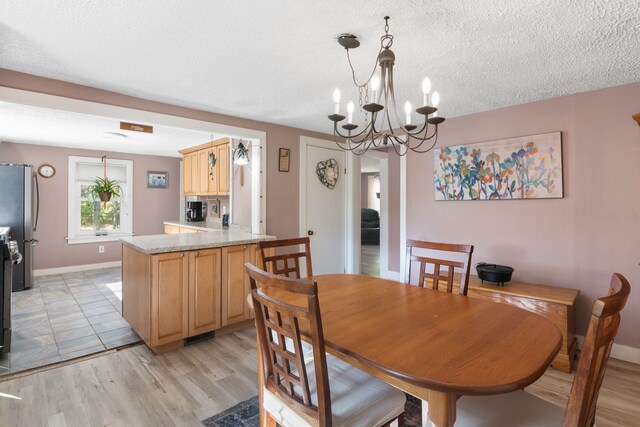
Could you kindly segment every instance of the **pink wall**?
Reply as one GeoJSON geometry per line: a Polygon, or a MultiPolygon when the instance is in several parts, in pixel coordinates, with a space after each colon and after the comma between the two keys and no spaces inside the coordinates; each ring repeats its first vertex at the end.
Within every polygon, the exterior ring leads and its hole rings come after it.
{"type": "Polygon", "coordinates": [[[580,289],[581,293],[577,307],[577,327],[579,335],[585,333],[593,298],[605,295],[612,272],[619,272],[626,276],[634,289],[625,310],[617,342],[640,349],[640,335],[637,330],[640,320],[640,266],[640,199],[637,188],[640,178],[640,127],[630,116],[640,112],[640,83],[569,96],[450,119],[442,125],[438,146],[463,144],[556,131],[563,131],[564,198],[560,200],[434,202],[433,173],[433,153],[409,156],[407,186],[407,238],[475,244],[473,262],[486,261],[514,266],[514,279],[580,289]]]}
{"type": "Polygon", "coordinates": [[[94,88],[17,72],[0,68],[0,86],[60,96],[176,116],[262,131],[267,134],[267,218],[266,231],[281,238],[297,237],[299,220],[298,214],[299,160],[300,135],[330,140],[334,137],[325,134],[284,126],[229,116],[152,101],[94,88]],[[278,172],[278,151],[281,147],[290,149],[290,172],[278,172]]]}
{"type": "Polygon", "coordinates": [[[136,155],[103,151],[83,150],[37,145],[8,143],[4,142],[0,144],[0,162],[32,164],[36,167],[43,163],[51,163],[56,169],[56,173],[52,178],[46,179],[39,177],[40,191],[40,222],[35,237],[40,241],[34,252],[34,269],[44,269],[116,261],[121,259],[121,244],[117,242],[94,243],[69,245],[66,240],[68,224],[68,156],[101,157],[106,154],[108,158],[132,160],[134,164],[133,215],[133,232],[138,235],[163,233],[163,221],[179,218],[179,181],[180,171],[178,158],[136,155]],[[146,174],[148,170],[163,171],[169,172],[169,180],[168,189],[150,189],[146,187],[146,174]],[[105,245],[105,253],[98,253],[98,245],[105,245]]]}

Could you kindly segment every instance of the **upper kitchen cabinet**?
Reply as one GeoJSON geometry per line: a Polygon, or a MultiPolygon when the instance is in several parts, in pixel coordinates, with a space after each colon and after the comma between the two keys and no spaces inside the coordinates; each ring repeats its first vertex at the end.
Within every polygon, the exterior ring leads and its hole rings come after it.
{"type": "Polygon", "coordinates": [[[179,151],[183,156],[183,194],[186,196],[205,195],[229,195],[230,181],[230,142],[229,138],[223,138],[179,151]]]}

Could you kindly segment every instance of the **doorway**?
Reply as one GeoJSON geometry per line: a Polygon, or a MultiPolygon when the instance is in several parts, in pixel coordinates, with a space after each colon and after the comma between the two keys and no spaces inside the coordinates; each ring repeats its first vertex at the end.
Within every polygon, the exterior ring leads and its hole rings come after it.
{"type": "Polygon", "coordinates": [[[381,227],[381,200],[382,196],[381,187],[381,161],[386,155],[382,153],[373,152],[362,155],[360,159],[360,229],[361,233],[360,246],[360,270],[361,274],[380,277],[381,227]]]}

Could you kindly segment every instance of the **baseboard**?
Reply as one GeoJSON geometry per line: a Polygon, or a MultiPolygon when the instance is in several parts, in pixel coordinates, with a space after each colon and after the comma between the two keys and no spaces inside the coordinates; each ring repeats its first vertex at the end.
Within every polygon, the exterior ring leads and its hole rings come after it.
{"type": "Polygon", "coordinates": [[[401,281],[401,277],[400,272],[385,270],[386,271],[381,271],[380,274],[381,278],[387,279],[390,280],[401,281]]]}
{"type": "Polygon", "coordinates": [[[91,264],[71,266],[55,268],[34,270],[33,275],[34,277],[50,275],[70,273],[82,271],[86,271],[100,269],[117,267],[121,267],[121,261],[113,261],[110,262],[91,264]]]}
{"type": "MultiPolygon", "coordinates": [[[[640,364],[640,348],[636,348],[624,345],[614,343],[611,352],[610,357],[613,358],[637,364],[640,364]]],[[[577,335],[578,345],[581,349],[584,341],[584,336],[577,335]]]]}

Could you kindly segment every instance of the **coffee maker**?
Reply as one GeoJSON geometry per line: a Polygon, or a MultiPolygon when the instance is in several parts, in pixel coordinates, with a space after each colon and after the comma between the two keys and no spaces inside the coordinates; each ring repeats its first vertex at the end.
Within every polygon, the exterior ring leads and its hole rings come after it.
{"type": "Polygon", "coordinates": [[[196,222],[205,221],[206,217],[206,205],[199,201],[187,201],[186,204],[186,221],[192,222],[196,222]]]}

